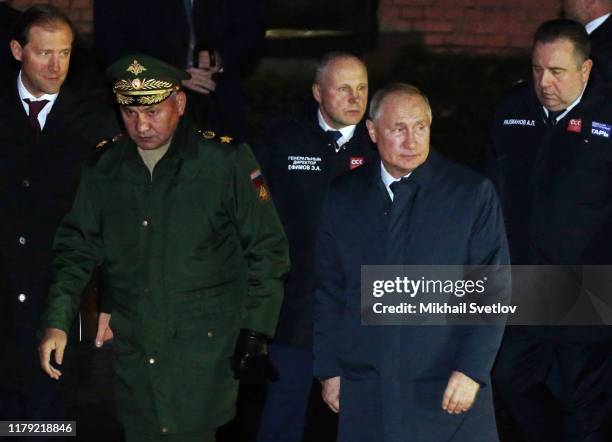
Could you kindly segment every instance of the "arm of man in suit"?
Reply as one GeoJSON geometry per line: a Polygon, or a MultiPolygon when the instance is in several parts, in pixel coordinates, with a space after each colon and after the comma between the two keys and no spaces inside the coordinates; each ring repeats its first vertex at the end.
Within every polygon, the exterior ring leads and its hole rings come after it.
{"type": "Polygon", "coordinates": [[[94,207],[94,199],[88,189],[88,165],[82,169],[81,178],[72,208],[62,221],[54,239],[53,249],[56,256],[53,262],[54,277],[47,300],[47,306],[41,320],[43,336],[39,349],[40,364],[45,373],[57,381],[62,373],[50,365],[51,352],[55,351],[55,363],[61,365],[67,341],[67,334],[79,308],[81,294],[89,281],[94,269],[101,262],[101,235],[99,229],[97,211],[94,207]]]}
{"type": "Polygon", "coordinates": [[[334,205],[331,201],[333,190],[328,197],[322,211],[316,255],[316,262],[318,285],[315,297],[314,326],[314,373],[315,377],[322,379],[322,397],[331,410],[338,413],[340,408],[339,397],[341,380],[339,375],[340,371],[338,364],[337,335],[344,309],[345,301],[344,275],[343,274],[341,260],[335,245],[332,219],[334,215],[332,213],[334,205]]]}
{"type": "MultiPolygon", "coordinates": [[[[485,272],[489,271],[500,271],[502,277],[508,272],[509,254],[502,213],[495,190],[489,180],[483,180],[478,189],[478,193],[476,197],[477,205],[469,247],[467,264],[477,266],[485,272]]],[[[464,333],[462,350],[459,354],[455,370],[482,386],[488,384],[492,366],[501,342],[505,324],[499,323],[488,325],[459,326],[457,330],[464,333]]],[[[510,295],[510,288],[505,279],[500,282],[500,276],[489,278],[489,286],[499,282],[499,285],[492,286],[490,296],[502,303],[507,302],[510,295]]],[[[474,385],[461,381],[461,385],[474,385]]],[[[452,374],[449,378],[457,380],[452,374]]],[[[474,388],[468,388],[469,392],[474,388]]]]}

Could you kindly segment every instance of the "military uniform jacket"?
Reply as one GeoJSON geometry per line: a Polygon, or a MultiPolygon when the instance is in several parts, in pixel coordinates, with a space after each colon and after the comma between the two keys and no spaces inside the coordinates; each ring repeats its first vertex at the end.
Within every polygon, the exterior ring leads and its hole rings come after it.
{"type": "Polygon", "coordinates": [[[316,284],[314,260],[314,249],[322,205],[329,185],[333,178],[366,162],[377,156],[375,146],[371,143],[363,122],[358,125],[352,138],[337,153],[318,123],[316,107],[311,107],[304,114],[294,117],[256,144],[254,149],[261,164],[275,204],[289,240],[292,266],[285,288],[285,294],[275,341],[280,344],[303,348],[311,348],[314,294],[316,284]]]}
{"type": "MultiPolygon", "coordinates": [[[[600,84],[592,77],[580,102],[554,126],[547,126],[542,108],[530,83],[517,85],[498,107],[491,131],[489,147],[489,172],[496,183],[502,202],[513,264],[552,265],[596,265],[612,263],[612,164],[612,107],[600,84]]],[[[574,334],[581,339],[599,339],[601,334],[578,329],[567,330],[568,336],[574,334]]]]}
{"type": "Polygon", "coordinates": [[[14,382],[12,376],[7,376],[6,370],[12,370],[14,375],[27,380],[32,370],[41,371],[36,350],[38,340],[35,335],[51,281],[52,245],[53,238],[62,218],[69,210],[77,185],[81,166],[99,140],[117,133],[118,127],[113,113],[77,95],[66,86],[61,89],[40,136],[36,138],[29,124],[29,120],[17,92],[16,78],[12,78],[13,87],[7,89],[0,99],[0,310],[3,316],[0,322],[0,359],[12,362],[2,365],[0,378],[10,383],[14,382]]]}
{"type": "Polygon", "coordinates": [[[152,179],[130,138],[124,137],[111,144],[89,161],[85,168],[72,209],[59,228],[54,245],[57,256],[54,262],[55,276],[44,321],[45,326],[66,330],[78,307],[78,296],[94,266],[100,264],[105,294],[113,299],[111,326],[115,334],[113,353],[119,418],[126,427],[150,434],[190,432],[221,425],[233,417],[237,388],[229,363],[239,329],[244,328],[273,335],[282,296],[282,281],[288,269],[286,240],[256,163],[248,146],[218,143],[204,138],[182,121],[165,156],[156,165],[152,179]]]}

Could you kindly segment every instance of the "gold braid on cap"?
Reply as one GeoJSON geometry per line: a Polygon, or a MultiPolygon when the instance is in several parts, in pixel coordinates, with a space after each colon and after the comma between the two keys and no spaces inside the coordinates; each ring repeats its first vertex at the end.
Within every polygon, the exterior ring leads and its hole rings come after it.
{"type": "Polygon", "coordinates": [[[180,90],[180,86],[164,80],[146,79],[137,78],[130,80],[119,80],[113,87],[117,102],[122,105],[133,105],[137,104],[144,105],[150,105],[159,103],[166,99],[172,92],[180,90]]]}

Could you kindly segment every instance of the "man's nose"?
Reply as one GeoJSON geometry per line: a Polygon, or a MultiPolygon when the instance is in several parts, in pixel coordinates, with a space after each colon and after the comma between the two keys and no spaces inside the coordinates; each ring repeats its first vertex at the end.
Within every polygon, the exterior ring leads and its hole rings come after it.
{"type": "Polygon", "coordinates": [[[59,72],[60,68],[60,61],[58,56],[53,54],[49,60],[48,67],[48,69],[53,72],[59,72]]]}
{"type": "Polygon", "coordinates": [[[144,115],[138,115],[137,118],[136,126],[139,133],[143,133],[147,131],[150,128],[147,117],[144,115]]]}
{"type": "Polygon", "coordinates": [[[407,148],[412,150],[415,149],[417,145],[415,131],[408,129],[407,129],[404,141],[404,144],[407,148]]]}
{"type": "Polygon", "coordinates": [[[546,71],[543,71],[540,77],[539,81],[540,87],[544,88],[550,86],[552,79],[552,74],[546,71]]]}

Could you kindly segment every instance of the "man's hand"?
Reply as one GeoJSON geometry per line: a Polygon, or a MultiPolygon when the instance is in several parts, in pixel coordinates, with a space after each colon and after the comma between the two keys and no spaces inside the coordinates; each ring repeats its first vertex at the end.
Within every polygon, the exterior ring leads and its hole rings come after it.
{"type": "Polygon", "coordinates": [[[109,313],[100,312],[98,319],[98,323],[97,332],[95,340],[95,346],[99,348],[106,342],[113,339],[113,333],[109,325],[111,314],[109,313]]]}
{"type": "Polygon", "coordinates": [[[55,351],[55,362],[57,365],[61,365],[63,361],[64,352],[67,342],[67,334],[62,330],[54,328],[46,328],[44,336],[38,348],[41,367],[45,373],[49,375],[53,379],[58,380],[62,374],[59,370],[53,367],[50,360],[52,351],[55,351]]]}
{"type": "Polygon", "coordinates": [[[474,403],[480,384],[476,382],[464,374],[458,371],[453,371],[451,375],[443,396],[442,405],[442,409],[446,411],[450,414],[459,414],[468,411],[474,403]]]}
{"type": "Polygon", "coordinates": [[[339,409],[340,405],[339,401],[340,387],[340,375],[335,377],[331,378],[321,381],[322,385],[322,397],[324,401],[333,412],[339,413],[339,409]]]}
{"type": "Polygon", "coordinates": [[[195,67],[187,69],[192,78],[189,80],[183,80],[183,86],[193,91],[207,95],[214,91],[216,87],[216,82],[213,76],[222,70],[222,62],[219,55],[216,52],[214,58],[215,61],[214,66],[211,62],[211,58],[208,51],[200,51],[198,55],[198,67],[195,67]]]}
{"type": "Polygon", "coordinates": [[[239,379],[244,383],[251,385],[263,385],[270,381],[274,381],[278,380],[278,372],[271,363],[268,356],[267,337],[263,334],[251,330],[241,329],[236,345],[234,353],[230,360],[231,367],[234,372],[234,378],[239,379]]]}

